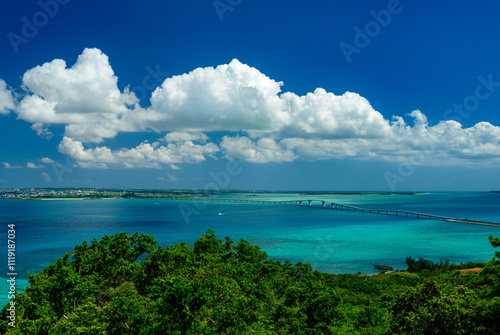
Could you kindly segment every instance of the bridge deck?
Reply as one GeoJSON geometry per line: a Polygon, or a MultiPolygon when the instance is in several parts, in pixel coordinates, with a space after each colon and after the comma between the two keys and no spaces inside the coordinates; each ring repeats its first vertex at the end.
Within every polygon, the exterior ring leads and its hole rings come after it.
{"type": "Polygon", "coordinates": [[[500,227],[500,223],[488,221],[467,219],[468,218],[457,218],[424,213],[411,211],[399,210],[375,209],[370,209],[328,201],[315,199],[299,200],[283,200],[279,201],[263,200],[239,199],[206,198],[205,198],[185,198],[188,199],[198,199],[203,201],[222,202],[247,203],[278,204],[293,204],[301,206],[303,203],[307,203],[310,208],[313,203],[321,203],[323,208],[327,208],[327,204],[330,209],[352,211],[367,213],[391,215],[408,217],[420,219],[427,219],[440,220],[449,222],[453,222],[500,227]]]}

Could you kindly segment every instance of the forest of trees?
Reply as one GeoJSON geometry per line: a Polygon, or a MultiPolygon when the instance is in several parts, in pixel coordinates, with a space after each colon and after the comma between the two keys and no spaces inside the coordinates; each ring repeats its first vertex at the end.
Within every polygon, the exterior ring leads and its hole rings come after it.
{"type": "MultiPolygon", "coordinates": [[[[228,237],[221,241],[210,229],[191,246],[182,242],[167,248],[158,245],[152,236],[120,233],[76,246],[74,252],[66,254],[41,272],[29,276],[30,286],[16,297],[16,320],[14,328],[8,325],[8,310],[4,307],[0,317],[0,334],[7,334],[208,334],[454,334],[500,334],[500,252],[486,264],[480,273],[463,273],[423,260],[406,259],[415,272],[396,272],[372,276],[358,275],[335,275],[312,270],[309,264],[272,261],[258,246],[251,245],[245,240],[234,242],[228,237]]],[[[493,247],[500,246],[500,238],[489,237],[493,247]]]]}

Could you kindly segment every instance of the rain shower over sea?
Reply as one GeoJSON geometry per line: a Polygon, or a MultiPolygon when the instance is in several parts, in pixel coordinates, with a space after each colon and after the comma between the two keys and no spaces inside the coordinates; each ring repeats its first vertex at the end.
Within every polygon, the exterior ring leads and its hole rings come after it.
{"type": "MultiPolygon", "coordinates": [[[[167,246],[181,242],[192,243],[210,227],[220,240],[229,235],[234,242],[241,238],[258,245],[274,260],[310,263],[314,269],[332,273],[378,273],[373,264],[383,264],[399,269],[406,268],[405,260],[407,256],[417,258],[421,257],[435,261],[448,259],[452,262],[489,261],[495,253],[488,240],[489,235],[500,237],[500,228],[488,226],[401,216],[375,214],[322,208],[321,203],[308,206],[246,202],[207,201],[188,199],[136,199],[31,201],[0,199],[1,240],[5,241],[9,223],[16,226],[16,251],[17,289],[21,290],[28,285],[27,273],[36,273],[66,253],[73,251],[76,244],[120,232],[152,234],[160,245],[167,246]]],[[[289,193],[240,193],[216,195],[210,199],[231,199],[261,201],[317,199],[366,208],[411,211],[451,217],[500,222],[500,193],[443,193],[387,194],[359,193],[315,194],[289,193]]],[[[6,281],[6,271],[2,271],[1,304],[7,303],[8,285],[6,281]]],[[[1,266],[7,268],[7,248],[5,243],[1,266]]]]}

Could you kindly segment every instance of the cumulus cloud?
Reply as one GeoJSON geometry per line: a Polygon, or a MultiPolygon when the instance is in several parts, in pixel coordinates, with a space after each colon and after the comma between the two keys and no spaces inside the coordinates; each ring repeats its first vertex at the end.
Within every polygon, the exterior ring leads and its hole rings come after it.
{"type": "Polygon", "coordinates": [[[355,93],[347,92],[339,97],[320,88],[301,97],[289,91],[280,95],[282,83],[272,80],[256,69],[241,63],[236,59],[226,65],[221,65],[215,68],[199,68],[189,73],[166,79],[161,86],[153,92],[149,112],[156,112],[157,120],[151,118],[147,124],[152,128],[161,131],[244,131],[254,138],[273,133],[283,137],[339,138],[365,137],[369,138],[385,136],[390,126],[380,113],[374,110],[367,100],[355,93]]]}
{"type": "Polygon", "coordinates": [[[45,168],[44,166],[35,164],[31,162],[28,162],[27,164],[27,168],[34,169],[45,168]]]}
{"type": "Polygon", "coordinates": [[[33,129],[37,134],[37,135],[48,140],[49,140],[53,137],[53,133],[49,131],[49,129],[44,127],[43,123],[37,123],[39,122],[32,124],[31,129],[33,129]]]}
{"type": "Polygon", "coordinates": [[[254,163],[283,162],[291,162],[299,157],[292,151],[278,144],[275,140],[267,138],[259,139],[258,141],[254,142],[247,137],[232,137],[224,136],[221,143],[221,147],[224,151],[226,158],[235,158],[254,163]]]}
{"type": "Polygon", "coordinates": [[[64,60],[57,59],[29,70],[23,75],[24,96],[17,105],[5,83],[0,79],[0,113],[6,114],[12,108],[20,119],[30,122],[39,136],[49,139],[53,136],[49,128],[56,124],[65,126],[63,138],[58,147],[60,152],[70,156],[83,168],[106,168],[112,166],[180,169],[179,164],[201,162],[210,157],[217,158],[237,159],[253,163],[282,162],[336,158],[375,159],[395,161],[408,156],[419,157],[418,164],[495,164],[500,158],[500,128],[484,121],[466,129],[457,121],[443,121],[431,126],[425,115],[417,110],[405,116],[394,116],[391,121],[373,108],[368,100],[356,93],[348,92],[338,95],[319,88],[304,95],[282,91],[283,83],[270,78],[258,70],[235,59],[229,63],[214,67],[198,68],[190,72],[168,78],[152,93],[149,108],[140,107],[136,96],[126,88],[121,91],[118,87],[118,80],[106,55],[97,49],[85,49],[74,64],[69,68],[64,60]],[[146,132],[158,132],[158,142],[143,142],[131,148],[112,148],[104,142],[123,132],[146,132]]]}
{"type": "Polygon", "coordinates": [[[159,177],[158,180],[165,181],[176,181],[177,179],[177,178],[174,174],[168,173],[167,173],[166,177],[159,177]]]}
{"type": "Polygon", "coordinates": [[[168,142],[192,141],[201,141],[205,142],[209,139],[207,135],[202,133],[182,132],[174,131],[169,133],[165,136],[164,140],[168,142]]]}
{"type": "Polygon", "coordinates": [[[0,114],[9,114],[11,110],[13,110],[15,106],[14,101],[14,99],[11,92],[7,87],[7,85],[4,80],[0,79],[0,114]]]}
{"type": "Polygon", "coordinates": [[[148,124],[151,128],[161,131],[173,131],[177,130],[194,131],[227,131],[250,130],[267,131],[275,130],[290,122],[290,117],[282,108],[282,102],[278,95],[281,89],[282,82],[277,82],[269,78],[256,69],[244,64],[235,59],[228,64],[220,65],[215,68],[199,68],[189,73],[168,78],[152,93],[150,109],[157,112],[157,120],[151,120],[148,124]]]}
{"type": "Polygon", "coordinates": [[[118,79],[114,74],[107,56],[97,49],[85,49],[73,66],[68,69],[65,60],[57,59],[29,70],[23,75],[23,84],[29,93],[20,102],[16,111],[19,118],[34,124],[34,129],[41,135],[46,135],[43,125],[66,124],[66,134],[77,140],[89,142],[101,142],[105,138],[112,138],[120,131],[137,131],[133,122],[127,122],[127,118],[138,101],[134,94],[126,89],[123,93],[118,89],[117,84],[118,79]]]}
{"type": "Polygon", "coordinates": [[[412,127],[399,123],[393,127],[394,137],[392,144],[394,148],[392,155],[408,152],[413,155],[421,154],[425,154],[424,164],[440,165],[441,164],[481,164],[498,162],[500,158],[500,127],[497,127],[487,122],[481,122],[469,128],[463,128],[461,124],[455,121],[442,121],[434,126],[429,126],[425,117],[420,111],[415,111],[410,115],[415,118],[415,125],[412,127]]]}
{"type": "Polygon", "coordinates": [[[106,168],[110,164],[118,164],[130,168],[159,168],[163,164],[194,163],[205,161],[207,156],[212,156],[219,151],[218,146],[213,143],[201,145],[195,144],[191,141],[187,141],[180,143],[170,143],[166,146],[161,145],[157,142],[152,143],[144,142],[132,149],[126,149],[112,150],[104,146],[91,149],[85,149],[83,143],[72,139],[65,136],[59,146],[59,152],[70,155],[74,159],[78,160],[81,167],[89,167],[106,168]]]}
{"type": "Polygon", "coordinates": [[[281,137],[320,138],[375,138],[386,137],[390,130],[389,122],[378,112],[374,110],[368,101],[364,98],[355,93],[347,92],[339,96],[333,94],[325,91],[324,89],[318,88],[313,93],[309,93],[304,96],[299,96],[293,93],[288,92],[281,95],[281,99],[285,104],[285,108],[293,122],[281,129],[281,137]]]}
{"type": "Polygon", "coordinates": [[[55,162],[55,161],[47,157],[45,157],[41,159],[42,162],[48,164],[54,164],[55,162]]]}
{"type": "Polygon", "coordinates": [[[330,139],[290,138],[285,138],[279,141],[273,141],[272,154],[266,155],[259,154],[259,143],[263,140],[255,141],[247,137],[224,138],[221,146],[227,158],[236,158],[251,162],[287,161],[295,159],[316,160],[335,158],[354,158],[362,160],[377,159],[388,161],[399,161],[403,159],[411,159],[413,165],[449,165],[458,164],[462,165],[493,164],[500,162],[500,127],[494,126],[487,122],[482,122],[465,129],[456,121],[442,121],[434,126],[429,126],[426,117],[418,110],[409,114],[414,120],[414,126],[408,126],[402,118],[395,118],[385,136],[373,139],[359,138],[330,139]]]}
{"type": "Polygon", "coordinates": [[[9,169],[18,169],[22,168],[22,166],[16,165],[12,166],[10,163],[6,162],[4,162],[4,168],[9,169]]]}

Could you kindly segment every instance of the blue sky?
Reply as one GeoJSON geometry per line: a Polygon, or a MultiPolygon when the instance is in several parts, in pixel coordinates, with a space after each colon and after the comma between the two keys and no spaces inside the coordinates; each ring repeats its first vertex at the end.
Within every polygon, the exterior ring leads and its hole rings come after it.
{"type": "Polygon", "coordinates": [[[230,0],[180,2],[168,1],[113,1],[44,0],[27,2],[2,2],[0,13],[0,139],[0,188],[27,187],[216,188],[278,190],[482,191],[500,189],[499,165],[500,159],[500,55],[498,15],[500,4],[491,0],[478,3],[462,1],[354,1],[350,2],[230,0]]]}

